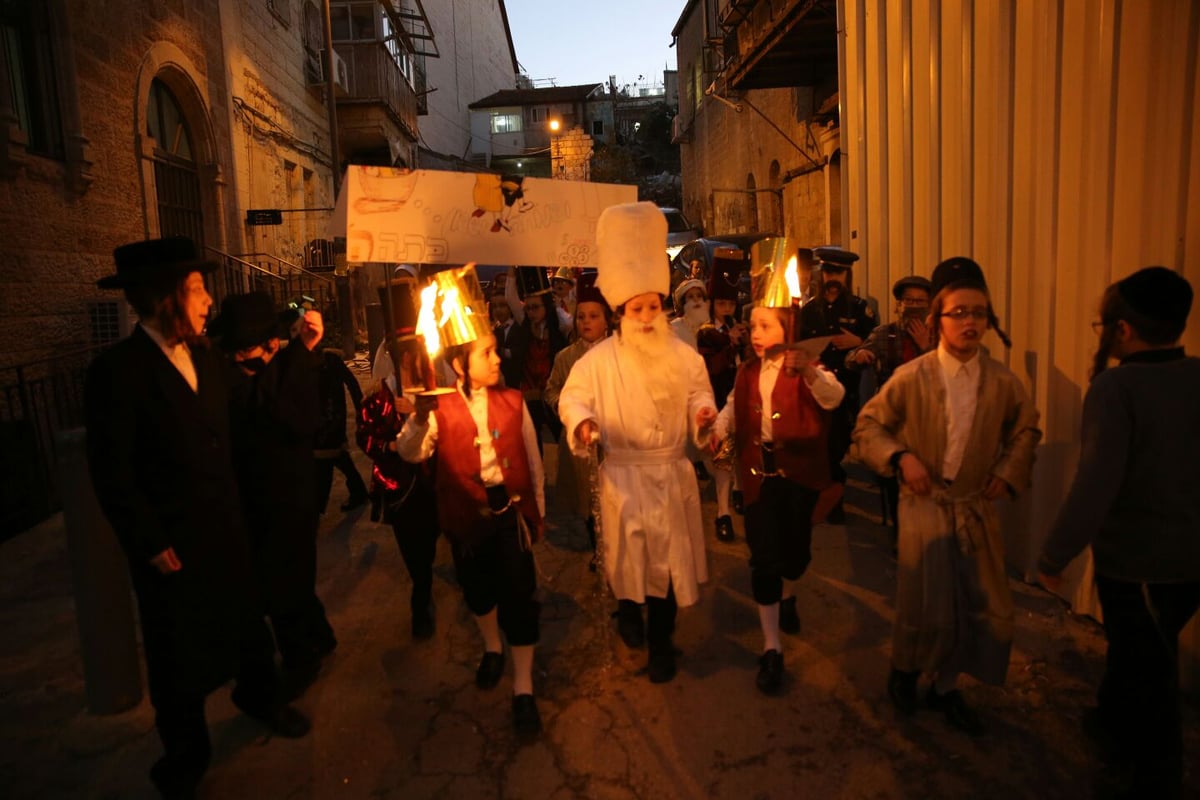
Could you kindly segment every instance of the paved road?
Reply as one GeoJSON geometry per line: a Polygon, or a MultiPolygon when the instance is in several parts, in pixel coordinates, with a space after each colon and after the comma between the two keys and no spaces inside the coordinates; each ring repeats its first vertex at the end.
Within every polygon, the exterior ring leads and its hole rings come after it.
{"type": "MultiPolygon", "coordinates": [[[[817,527],[812,568],[798,586],[803,633],[785,639],[788,679],[782,697],[766,698],[753,688],[760,641],[739,518],[737,543],[710,542],[711,580],[699,605],[681,611],[676,642],[683,652],[676,681],[652,686],[642,672],[645,654],[626,651],[607,620],[613,604],[590,571],[583,524],[559,510],[551,489],[548,539],[538,551],[544,606],[535,682],[546,730],[538,742],[521,746],[511,732],[508,679],[487,693],[472,684],[481,645],[458,594],[445,542],[440,544],[435,583],[437,634],[433,640],[414,644],[409,637],[408,580],[389,528],[336,511],[345,494],[339,480],[321,531],[319,589],[341,643],[318,681],[298,705],[314,719],[313,733],[299,741],[273,740],[233,709],[225,690],[211,696],[208,706],[216,752],[203,788],[207,798],[721,798],[1086,797],[1091,793],[1093,765],[1078,733],[1078,718],[1100,674],[1103,643],[1098,625],[1066,614],[1057,600],[1016,581],[1016,643],[1006,688],[967,687],[990,732],[977,742],[952,731],[931,711],[898,722],[885,695],[895,565],[877,515],[878,498],[862,480],[851,491],[848,525],[817,527]]],[[[145,770],[160,752],[147,702],[119,717],[95,718],[86,714],[61,517],[0,546],[0,780],[4,797],[150,798],[145,770]]],[[[1194,706],[1187,709],[1189,753],[1200,754],[1200,727],[1194,706]]],[[[1200,794],[1200,775],[1194,767],[1188,785],[1200,794]]],[[[707,501],[704,515],[710,528],[716,506],[707,501]]]]}

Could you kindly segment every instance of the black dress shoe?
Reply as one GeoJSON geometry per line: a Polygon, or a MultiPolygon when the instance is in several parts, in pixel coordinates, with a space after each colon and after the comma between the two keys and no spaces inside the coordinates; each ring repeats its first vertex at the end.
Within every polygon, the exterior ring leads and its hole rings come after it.
{"type": "Polygon", "coordinates": [[[240,698],[236,688],[231,697],[235,706],[244,713],[262,723],[275,735],[285,738],[300,738],[306,735],[311,728],[311,723],[306,716],[291,706],[284,704],[266,704],[245,702],[240,698]]]}
{"type": "Polygon", "coordinates": [[[769,649],[759,658],[759,670],[756,677],[756,687],[765,694],[775,694],[781,688],[783,672],[783,658],[782,653],[774,649],[769,649]]]}
{"type": "Polygon", "coordinates": [[[735,541],[735,534],[731,516],[725,515],[716,518],[716,537],[719,541],[728,543],[735,541]]]}
{"type": "Polygon", "coordinates": [[[152,767],[150,771],[150,779],[164,800],[193,800],[198,797],[197,791],[203,770],[198,771],[178,768],[171,764],[166,757],[162,757],[152,767]]]}
{"type": "Polygon", "coordinates": [[[917,696],[917,683],[919,672],[906,672],[893,668],[890,673],[887,685],[887,692],[895,707],[898,711],[906,716],[910,716],[916,713],[918,703],[917,696]]]}
{"type": "Polygon", "coordinates": [[[782,632],[794,635],[799,634],[801,630],[801,626],[796,607],[796,598],[793,596],[781,600],[780,605],[779,627],[782,632]]]}
{"type": "Polygon", "coordinates": [[[478,688],[483,689],[491,689],[497,685],[504,671],[504,661],[502,653],[485,652],[476,673],[475,681],[478,688]]]}
{"type": "Polygon", "coordinates": [[[711,477],[702,461],[693,462],[695,474],[698,480],[703,481],[711,480],[711,477]]]}
{"type": "Polygon", "coordinates": [[[618,634],[627,647],[637,650],[645,645],[645,624],[640,604],[630,600],[619,600],[616,614],[618,634]]]}
{"type": "Polygon", "coordinates": [[[514,695],[512,703],[514,728],[520,736],[533,736],[539,733],[542,727],[540,716],[533,694],[514,695]]]}
{"type": "Polygon", "coordinates": [[[341,511],[348,512],[367,505],[371,498],[365,494],[360,496],[353,496],[347,499],[347,501],[340,506],[341,511]]]}
{"type": "Polygon", "coordinates": [[[280,695],[283,702],[291,702],[301,697],[316,680],[320,671],[320,664],[319,659],[305,663],[284,665],[280,673],[280,695]]]}
{"type": "Polygon", "coordinates": [[[649,679],[653,684],[665,683],[671,681],[677,673],[675,651],[672,645],[668,643],[665,647],[652,649],[649,658],[647,668],[649,679]]]}
{"type": "Polygon", "coordinates": [[[927,704],[931,709],[941,711],[945,716],[947,721],[951,726],[972,736],[978,736],[984,733],[984,727],[975,711],[966,704],[961,692],[957,689],[943,694],[937,692],[935,688],[931,686],[926,698],[927,704]]]}
{"type": "Polygon", "coordinates": [[[744,515],[745,511],[744,504],[744,499],[742,491],[738,490],[733,490],[731,496],[731,501],[734,512],[740,515],[744,515]]]}
{"type": "Polygon", "coordinates": [[[433,613],[431,608],[427,606],[421,609],[415,609],[412,613],[412,638],[416,640],[427,640],[433,637],[435,630],[435,622],[433,613]]]}

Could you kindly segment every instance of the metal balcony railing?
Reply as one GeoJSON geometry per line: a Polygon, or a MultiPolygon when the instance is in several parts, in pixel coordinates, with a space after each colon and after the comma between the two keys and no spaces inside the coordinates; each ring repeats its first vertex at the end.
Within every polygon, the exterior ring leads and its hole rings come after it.
{"type": "Polygon", "coordinates": [[[338,105],[347,104],[378,103],[382,105],[393,120],[411,140],[417,141],[418,98],[416,92],[402,73],[395,60],[382,42],[336,42],[334,49],[346,63],[348,91],[346,96],[338,99],[338,105]]]}

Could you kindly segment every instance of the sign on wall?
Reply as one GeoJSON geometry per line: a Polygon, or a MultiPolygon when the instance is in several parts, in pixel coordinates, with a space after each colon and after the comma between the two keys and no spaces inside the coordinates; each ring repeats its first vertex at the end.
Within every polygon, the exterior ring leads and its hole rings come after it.
{"type": "Polygon", "coordinates": [[[636,201],[636,186],[558,180],[511,175],[389,168],[352,165],[347,170],[335,223],[340,227],[344,213],[347,262],[470,263],[583,267],[596,265],[595,228],[598,215],[609,205],[636,201]]]}

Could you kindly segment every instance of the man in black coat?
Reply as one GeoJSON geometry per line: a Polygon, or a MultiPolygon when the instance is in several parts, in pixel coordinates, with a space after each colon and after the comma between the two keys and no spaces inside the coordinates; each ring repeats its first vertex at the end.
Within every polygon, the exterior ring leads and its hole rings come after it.
{"type": "Polygon", "coordinates": [[[98,500],[126,554],[139,607],[150,696],[165,754],[151,769],[151,779],[165,797],[192,797],[212,755],[203,706],[206,695],[236,675],[233,702],[244,712],[267,723],[276,734],[295,738],[308,732],[308,719],[281,703],[272,645],[253,578],[250,551],[239,509],[231,456],[224,365],[200,335],[211,303],[202,276],[215,268],[190,239],[176,237],[124,245],[114,251],[117,273],[97,282],[101,288],[121,288],[141,320],[132,334],[100,356],[90,365],[84,390],[89,467],[98,500]]]}
{"type": "MultiPolygon", "coordinates": [[[[835,483],[845,486],[846,473],[841,463],[846,454],[859,405],[859,373],[846,366],[846,356],[852,350],[860,346],[877,324],[877,316],[865,300],[852,294],[852,265],[860,256],[838,247],[826,246],[814,248],[811,252],[817,267],[815,273],[820,282],[816,296],[802,308],[799,321],[800,339],[831,336],[831,341],[821,354],[821,363],[833,372],[845,389],[844,401],[833,411],[828,438],[831,474],[835,483]]],[[[829,519],[835,523],[845,522],[840,501],[829,519]]]]}
{"type": "Polygon", "coordinates": [[[323,335],[321,313],[309,309],[298,324],[298,334],[287,347],[280,344],[285,321],[266,292],[227,296],[212,327],[229,359],[231,441],[238,489],[253,548],[255,567],[282,660],[288,688],[296,694],[316,679],[321,659],[336,647],[336,639],[315,590],[317,561],[316,542],[319,512],[316,499],[314,446],[320,420],[318,382],[319,354],[313,352],[323,335]]]}

